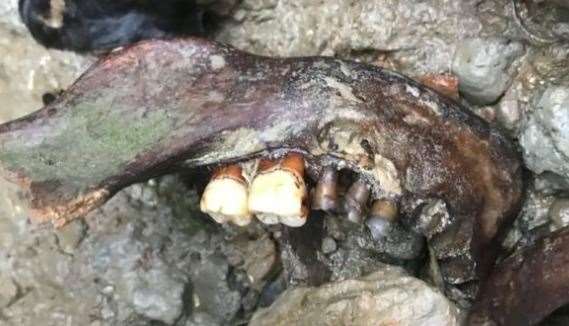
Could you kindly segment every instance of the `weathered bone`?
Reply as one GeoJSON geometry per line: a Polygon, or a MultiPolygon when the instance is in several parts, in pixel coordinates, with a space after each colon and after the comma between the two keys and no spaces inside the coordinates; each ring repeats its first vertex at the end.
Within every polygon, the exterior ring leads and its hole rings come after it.
{"type": "Polygon", "coordinates": [[[227,163],[248,159],[270,151],[294,149],[304,153],[309,168],[333,164],[353,170],[367,181],[375,198],[401,199],[401,213],[410,217],[422,200],[443,199],[453,217],[446,242],[448,257],[454,269],[466,273],[461,279],[473,278],[474,265],[483,273],[494,259],[492,249],[502,229],[509,224],[519,208],[522,187],[518,154],[502,134],[458,104],[403,76],[371,65],[320,57],[277,59],[255,56],[206,40],[189,39],[185,40],[144,42],[112,54],[95,65],[53,103],[26,117],[0,126],[0,164],[4,175],[19,183],[28,193],[33,215],[58,226],[101,205],[124,186],[170,172],[177,167],[227,163]]]}

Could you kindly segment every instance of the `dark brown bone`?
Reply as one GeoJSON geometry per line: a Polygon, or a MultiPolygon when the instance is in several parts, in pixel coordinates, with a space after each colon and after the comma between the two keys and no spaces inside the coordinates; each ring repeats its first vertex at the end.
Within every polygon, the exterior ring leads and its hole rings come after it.
{"type": "Polygon", "coordinates": [[[473,308],[469,321],[469,325],[489,325],[514,326],[534,325],[538,323],[557,309],[569,303],[569,227],[548,236],[532,246],[514,254],[498,265],[492,272],[481,288],[477,301],[473,308]]]}
{"type": "Polygon", "coordinates": [[[183,164],[191,166],[225,163],[248,159],[272,149],[292,148],[304,152],[308,166],[335,164],[352,169],[368,182],[375,198],[402,199],[401,213],[410,216],[422,200],[441,199],[445,201],[453,219],[448,231],[443,234],[448,243],[443,259],[453,262],[452,269],[472,273],[475,260],[480,272],[493,261],[492,243],[518,210],[521,194],[520,162],[517,153],[502,135],[466,109],[401,75],[369,65],[321,57],[278,59],[255,56],[206,40],[189,39],[185,40],[144,42],[112,54],[95,65],[53,103],[26,117],[0,126],[0,165],[5,175],[18,182],[28,192],[33,215],[60,225],[89,211],[102,204],[120,189],[133,183],[166,173],[183,164]]]}

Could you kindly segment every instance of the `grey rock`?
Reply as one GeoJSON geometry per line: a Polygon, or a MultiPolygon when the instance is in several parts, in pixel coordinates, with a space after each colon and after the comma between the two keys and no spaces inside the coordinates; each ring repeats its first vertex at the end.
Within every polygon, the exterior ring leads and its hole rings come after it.
{"type": "Polygon", "coordinates": [[[183,280],[177,280],[168,274],[159,269],[154,269],[144,274],[144,282],[139,282],[132,291],[133,305],[136,312],[153,320],[161,321],[167,324],[171,324],[177,320],[181,315],[184,307],[183,295],[186,284],[183,280]]]}
{"type": "MultiPolygon", "coordinates": [[[[170,182],[168,193],[177,192],[194,201],[178,201],[176,211],[185,211],[189,216],[174,216],[173,210],[158,193],[147,189],[150,196],[141,204],[138,200],[134,201],[129,189],[120,192],[102,208],[88,215],[84,223],[73,223],[56,232],[49,228],[39,228],[26,222],[26,212],[12,186],[0,182],[0,251],[1,305],[10,301],[10,306],[0,306],[0,315],[6,318],[5,325],[64,325],[72,319],[72,324],[87,325],[98,322],[102,325],[117,325],[134,326],[151,325],[153,320],[168,325],[184,320],[192,309],[192,282],[194,278],[198,288],[216,293],[220,298],[207,304],[212,309],[201,309],[218,323],[229,323],[239,308],[241,297],[239,292],[230,289],[228,264],[219,252],[224,243],[223,236],[215,230],[204,226],[202,217],[196,215],[195,210],[181,208],[182,203],[196,208],[197,197],[182,186],[181,182],[170,182]],[[201,259],[206,263],[215,258],[215,266],[202,267],[201,259]],[[34,314],[29,313],[30,307],[34,307],[34,314]],[[160,202],[154,208],[153,202],[160,202]]],[[[164,184],[158,183],[155,187],[161,187],[165,194],[164,184]]]]}
{"type": "Polygon", "coordinates": [[[552,195],[566,191],[569,187],[569,179],[558,177],[560,176],[556,174],[551,172],[545,172],[541,174],[536,176],[535,175],[534,186],[536,190],[545,194],[552,195]]]}
{"type": "Polygon", "coordinates": [[[14,301],[17,297],[19,293],[19,289],[17,284],[9,277],[5,275],[0,275],[0,308],[5,307],[14,301]]]}
{"type": "Polygon", "coordinates": [[[520,102],[524,91],[522,87],[523,83],[514,83],[508,89],[496,107],[496,118],[500,125],[508,131],[515,133],[517,132],[522,116],[523,110],[523,106],[520,102]]]}
{"type": "Polygon", "coordinates": [[[461,319],[460,311],[438,291],[433,289],[423,282],[407,275],[402,269],[391,266],[386,266],[378,271],[360,278],[325,284],[319,287],[299,287],[286,290],[276,302],[268,308],[257,311],[251,321],[250,326],[263,325],[392,325],[460,325],[461,319]]]}
{"type": "Polygon", "coordinates": [[[22,33],[26,31],[24,24],[20,21],[18,11],[18,4],[19,0],[6,0],[1,2],[0,3],[0,28],[8,28],[13,31],[16,31],[22,33]]]}
{"type": "Polygon", "coordinates": [[[210,256],[192,269],[191,280],[192,278],[194,311],[205,312],[214,318],[217,322],[222,324],[227,323],[233,319],[237,313],[240,307],[241,296],[238,292],[229,288],[227,277],[229,265],[225,259],[221,256],[210,256]]]}
{"type": "Polygon", "coordinates": [[[45,49],[35,42],[18,20],[17,11],[13,8],[17,8],[17,0],[1,1],[0,8],[0,58],[0,102],[2,106],[0,113],[0,122],[6,121],[17,118],[42,107],[42,95],[46,92],[51,92],[65,88],[71,84],[95,59],[78,56],[72,53],[45,49]]]}
{"type": "Polygon", "coordinates": [[[325,237],[322,242],[322,251],[324,254],[328,254],[332,253],[337,250],[337,245],[335,240],[331,237],[325,237]]]}
{"type": "Polygon", "coordinates": [[[555,199],[555,197],[542,192],[535,191],[534,187],[529,187],[527,197],[523,204],[521,211],[518,217],[514,222],[505,239],[502,245],[506,249],[511,251],[529,246],[535,242],[536,240],[549,233],[551,228],[550,212],[550,208],[555,199]]]}
{"type": "Polygon", "coordinates": [[[569,125],[569,87],[565,86],[550,86],[540,95],[538,95],[534,105],[535,109],[524,124],[522,130],[520,138],[520,143],[523,149],[524,160],[529,168],[535,173],[552,172],[565,179],[569,179],[569,128],[566,127],[569,125]]]}
{"type": "Polygon", "coordinates": [[[57,240],[59,246],[62,251],[68,254],[73,254],[76,248],[80,245],[81,241],[85,238],[87,230],[87,226],[83,220],[76,220],[60,229],[56,231],[57,240]]]}
{"type": "Polygon", "coordinates": [[[255,227],[252,225],[247,228],[253,232],[244,232],[228,240],[227,252],[224,252],[232,266],[242,269],[245,273],[249,283],[252,288],[259,290],[264,286],[267,279],[274,271],[277,267],[278,256],[276,245],[270,237],[268,233],[263,232],[255,235],[249,234],[255,232],[255,227]]]}
{"type": "Polygon", "coordinates": [[[482,105],[496,102],[499,97],[503,95],[510,84],[515,70],[513,69],[512,64],[516,58],[520,57],[524,51],[522,43],[510,41],[504,38],[492,37],[494,38],[477,38],[467,39],[459,45],[453,60],[452,68],[453,72],[459,79],[459,88],[461,92],[467,99],[473,103],[482,105]]]}
{"type": "Polygon", "coordinates": [[[197,313],[192,314],[192,316],[188,319],[184,325],[185,326],[218,326],[219,322],[214,318],[206,313],[201,312],[197,312],[197,313]]]}
{"type": "Polygon", "coordinates": [[[512,28],[506,17],[510,14],[506,7],[507,1],[497,1],[480,5],[466,1],[453,1],[429,0],[420,2],[410,1],[378,1],[372,0],[356,1],[334,0],[323,1],[269,0],[246,0],[241,2],[233,17],[234,22],[223,25],[217,39],[259,54],[285,56],[320,55],[331,55],[354,58],[382,64],[390,62],[399,70],[409,74],[418,75],[427,73],[448,71],[458,41],[481,34],[502,35],[512,28]]]}
{"type": "Polygon", "coordinates": [[[569,226],[569,199],[565,198],[557,198],[553,203],[549,209],[549,217],[551,221],[554,228],[557,229],[569,226]]]}

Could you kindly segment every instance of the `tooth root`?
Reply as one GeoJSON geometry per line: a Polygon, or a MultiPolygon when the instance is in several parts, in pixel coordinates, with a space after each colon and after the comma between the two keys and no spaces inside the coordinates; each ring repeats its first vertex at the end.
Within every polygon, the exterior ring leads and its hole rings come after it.
{"type": "Polygon", "coordinates": [[[302,226],[306,221],[308,214],[308,207],[306,201],[307,195],[306,186],[303,179],[304,175],[304,161],[301,155],[296,153],[290,153],[280,162],[275,164],[267,163],[260,164],[259,172],[252,181],[250,189],[249,206],[251,212],[255,214],[259,220],[266,224],[275,224],[280,222],[291,227],[295,227],[302,226]]]}
{"type": "Polygon", "coordinates": [[[316,187],[312,203],[312,208],[316,210],[321,210],[329,212],[337,210],[338,200],[337,187],[338,177],[338,173],[334,167],[327,167],[323,169],[323,170],[316,187]]]}
{"type": "Polygon", "coordinates": [[[244,226],[250,223],[252,219],[252,215],[249,210],[248,205],[248,185],[246,180],[242,174],[242,168],[238,165],[230,165],[219,169],[215,172],[205,189],[200,202],[200,207],[201,211],[211,216],[216,222],[221,223],[231,222],[240,226],[244,226]]]}
{"type": "Polygon", "coordinates": [[[352,184],[348,190],[345,196],[344,207],[346,213],[349,220],[355,223],[362,223],[365,212],[367,202],[369,198],[370,192],[368,185],[364,181],[360,179],[352,184]]]}
{"type": "Polygon", "coordinates": [[[370,212],[370,216],[365,223],[368,228],[370,232],[372,237],[377,241],[387,236],[390,231],[393,224],[397,220],[398,216],[398,209],[396,204],[391,201],[384,199],[380,199],[373,202],[370,212]]]}

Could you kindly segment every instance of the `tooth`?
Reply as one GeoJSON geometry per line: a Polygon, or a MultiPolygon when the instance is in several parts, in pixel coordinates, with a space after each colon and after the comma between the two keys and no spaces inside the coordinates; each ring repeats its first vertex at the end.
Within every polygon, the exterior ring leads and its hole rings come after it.
{"type": "Polygon", "coordinates": [[[372,236],[375,240],[379,240],[387,235],[390,231],[398,216],[398,212],[397,205],[391,201],[385,199],[375,200],[371,209],[369,218],[367,219],[365,223],[369,230],[372,236]]]}
{"type": "Polygon", "coordinates": [[[361,223],[363,219],[367,202],[369,198],[370,192],[368,185],[364,181],[360,179],[353,183],[346,193],[344,201],[344,208],[346,213],[349,220],[355,223],[361,223]]]}
{"type": "Polygon", "coordinates": [[[308,208],[306,204],[307,193],[305,184],[303,179],[304,173],[304,161],[301,155],[296,153],[289,153],[281,162],[273,164],[269,163],[260,164],[259,172],[252,181],[250,189],[249,206],[251,212],[255,214],[259,220],[266,224],[275,224],[280,222],[291,227],[295,227],[302,226],[306,221],[308,213],[308,208]]]}
{"type": "Polygon", "coordinates": [[[337,189],[338,173],[334,167],[327,167],[323,169],[323,170],[316,187],[312,204],[312,208],[316,210],[331,211],[336,210],[338,201],[337,189]]]}
{"type": "Polygon", "coordinates": [[[389,200],[385,199],[378,199],[373,202],[372,207],[370,211],[370,218],[377,217],[388,221],[389,222],[395,222],[398,216],[398,210],[397,205],[393,202],[389,200]]]}
{"type": "Polygon", "coordinates": [[[244,226],[250,223],[252,219],[252,215],[249,210],[248,205],[248,184],[242,173],[242,168],[238,165],[231,165],[219,169],[215,172],[205,189],[200,202],[200,207],[201,211],[211,216],[216,222],[221,223],[231,222],[240,226],[244,226]]]}

